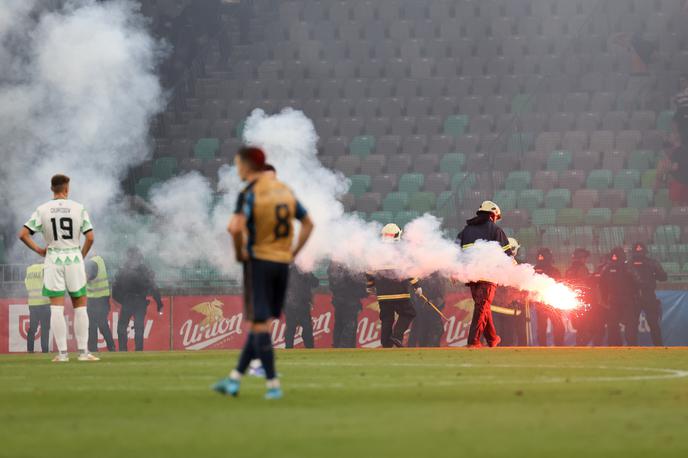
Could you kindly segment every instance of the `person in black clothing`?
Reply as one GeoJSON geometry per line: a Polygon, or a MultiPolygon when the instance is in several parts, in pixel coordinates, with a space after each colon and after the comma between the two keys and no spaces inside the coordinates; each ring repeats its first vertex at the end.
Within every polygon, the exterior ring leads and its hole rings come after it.
{"type": "MultiPolygon", "coordinates": [[[[537,337],[539,346],[548,346],[547,338],[548,320],[550,321],[552,326],[553,342],[554,346],[564,346],[565,326],[561,312],[545,304],[540,303],[536,305],[537,328],[537,337]]],[[[561,273],[554,265],[554,261],[552,253],[548,248],[541,248],[537,253],[537,261],[535,265],[535,272],[541,274],[546,275],[553,279],[557,280],[561,279],[561,273]]]]}
{"type": "MultiPolygon", "coordinates": [[[[439,347],[444,328],[442,320],[438,313],[421,299],[417,297],[414,301],[414,305],[416,310],[416,317],[410,332],[408,344],[409,347],[439,347]]],[[[441,310],[444,308],[445,281],[438,271],[425,278],[420,281],[420,287],[428,299],[441,310]]]]}
{"type": "Polygon", "coordinates": [[[602,270],[600,277],[600,292],[603,303],[608,307],[606,317],[608,344],[612,346],[622,346],[620,327],[623,323],[625,329],[625,336],[626,344],[630,346],[637,345],[638,321],[639,311],[637,307],[639,295],[639,282],[634,270],[626,261],[626,255],[622,247],[617,247],[612,250],[609,257],[609,261],[602,270]]]}
{"type": "Polygon", "coordinates": [[[319,280],[312,273],[300,271],[293,263],[290,268],[289,283],[286,296],[285,307],[285,317],[286,323],[285,338],[286,348],[293,348],[297,326],[302,326],[302,337],[305,348],[314,348],[313,327],[311,313],[313,290],[319,286],[319,280]]]}
{"type": "MultiPolygon", "coordinates": [[[[658,346],[663,346],[660,323],[662,312],[661,307],[661,303],[657,298],[655,293],[657,285],[657,281],[665,281],[669,278],[659,262],[647,256],[647,249],[645,244],[639,242],[634,245],[631,262],[631,266],[639,280],[639,293],[637,307],[637,311],[644,311],[646,320],[650,329],[653,345],[658,346]]],[[[638,325],[636,322],[635,326],[637,329],[638,325]]]]}
{"type": "MultiPolygon", "coordinates": [[[[386,266],[366,273],[367,285],[367,292],[376,294],[380,310],[381,332],[381,345],[387,349],[394,346],[402,348],[404,335],[416,316],[416,312],[411,303],[410,286],[418,292],[418,278],[403,278],[393,266],[386,266]],[[398,319],[394,320],[398,314],[398,319]]],[[[382,229],[381,236],[385,242],[393,243],[401,240],[402,230],[395,224],[388,224],[382,229]]]]}
{"type": "Polygon", "coordinates": [[[146,265],[142,253],[136,248],[131,247],[127,252],[127,260],[118,273],[114,281],[112,295],[113,299],[121,305],[121,313],[117,326],[119,351],[127,351],[127,329],[130,319],[134,318],[135,351],[143,351],[145,318],[148,305],[148,295],[153,296],[157,306],[158,313],[162,313],[163,305],[159,290],[155,282],[154,272],[146,265]]]}
{"type": "Polygon", "coordinates": [[[328,275],[329,287],[332,294],[332,302],[334,309],[333,348],[355,348],[358,322],[358,315],[362,308],[361,301],[367,294],[363,285],[364,281],[363,277],[352,273],[342,264],[331,262],[328,268],[328,275]]]}
{"type": "Polygon", "coordinates": [[[604,330],[602,321],[599,301],[596,298],[595,286],[596,280],[594,276],[589,270],[586,263],[590,255],[588,250],[582,248],[578,248],[573,251],[572,261],[565,273],[565,278],[570,287],[580,292],[580,299],[586,306],[583,310],[575,312],[572,317],[572,324],[576,331],[576,346],[586,346],[591,342],[599,344],[599,340],[604,334],[604,330]]]}
{"type": "MultiPolygon", "coordinates": [[[[470,249],[477,240],[492,241],[497,241],[507,255],[513,256],[513,252],[506,234],[496,223],[501,217],[501,211],[495,203],[490,201],[484,201],[474,217],[467,221],[467,225],[457,236],[456,242],[463,250],[470,249]]],[[[491,310],[491,306],[496,290],[496,284],[489,281],[478,281],[467,284],[470,288],[475,305],[467,343],[468,347],[480,347],[483,334],[489,346],[494,347],[500,343],[501,339],[496,333],[491,310]]]]}

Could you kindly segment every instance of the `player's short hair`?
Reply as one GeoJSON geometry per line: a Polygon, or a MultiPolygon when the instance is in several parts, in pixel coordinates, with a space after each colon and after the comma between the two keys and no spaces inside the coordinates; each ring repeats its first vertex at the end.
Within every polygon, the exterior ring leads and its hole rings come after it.
{"type": "Polygon", "coordinates": [[[64,192],[66,188],[70,181],[69,177],[63,174],[55,174],[51,179],[51,190],[56,193],[64,192]]]}
{"type": "Polygon", "coordinates": [[[271,164],[266,164],[263,170],[267,172],[275,172],[276,174],[276,168],[271,164]]]}
{"type": "Polygon", "coordinates": [[[252,146],[244,146],[239,149],[238,154],[240,160],[248,164],[251,169],[255,171],[264,171],[266,164],[266,159],[265,154],[262,149],[252,146]]]}

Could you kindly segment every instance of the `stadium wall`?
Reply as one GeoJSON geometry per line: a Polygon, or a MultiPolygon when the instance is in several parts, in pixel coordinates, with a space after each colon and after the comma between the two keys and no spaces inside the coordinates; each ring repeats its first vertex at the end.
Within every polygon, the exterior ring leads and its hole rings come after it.
{"type": "MultiPolygon", "coordinates": [[[[148,309],[144,331],[144,349],[156,351],[183,350],[239,349],[248,328],[243,319],[242,297],[238,295],[208,295],[204,296],[165,296],[163,314],[158,314],[152,305],[148,309]]],[[[1,298],[0,303],[0,353],[26,352],[26,337],[29,324],[29,313],[25,298],[1,298]]],[[[688,291],[667,290],[657,292],[663,308],[662,328],[666,345],[673,346],[688,345],[688,291]]],[[[441,342],[441,346],[464,346],[466,342],[473,304],[466,292],[452,292],[446,296],[444,313],[447,317],[441,342]]],[[[334,313],[330,294],[315,294],[312,312],[316,348],[328,348],[332,346],[332,334],[334,326],[334,313]]],[[[356,343],[358,348],[375,348],[380,346],[378,311],[376,302],[369,298],[362,301],[363,308],[358,317],[357,336],[356,343]]],[[[272,323],[272,334],[275,347],[285,348],[285,322],[283,318],[272,323]]],[[[110,313],[109,321],[116,341],[119,316],[119,306],[114,305],[110,313]]],[[[75,338],[71,333],[73,314],[71,307],[65,307],[70,332],[68,345],[71,352],[76,350],[75,338]]],[[[641,319],[639,339],[641,345],[650,345],[649,329],[645,321],[641,319]]],[[[129,350],[134,349],[134,330],[131,322],[127,329],[129,350]]],[[[567,343],[572,344],[575,338],[575,332],[567,321],[567,343]]],[[[304,346],[298,333],[294,343],[297,348],[304,346]]],[[[40,331],[36,336],[35,348],[40,349],[40,331]]],[[[101,337],[99,344],[100,350],[105,350],[105,344],[101,337]]],[[[54,345],[51,338],[51,350],[54,345]]]]}

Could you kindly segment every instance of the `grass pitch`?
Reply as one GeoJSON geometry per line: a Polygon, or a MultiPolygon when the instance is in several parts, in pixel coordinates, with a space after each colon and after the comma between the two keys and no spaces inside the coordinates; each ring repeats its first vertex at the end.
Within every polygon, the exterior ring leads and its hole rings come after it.
{"type": "Polygon", "coordinates": [[[52,364],[46,355],[0,356],[0,456],[5,457],[287,457],[429,457],[433,456],[530,457],[536,456],[577,457],[688,456],[688,349],[503,349],[369,350],[278,351],[278,366],[286,396],[281,402],[263,401],[264,381],[246,377],[239,399],[221,397],[208,389],[236,360],[237,352],[103,354],[101,363],[52,364]]]}

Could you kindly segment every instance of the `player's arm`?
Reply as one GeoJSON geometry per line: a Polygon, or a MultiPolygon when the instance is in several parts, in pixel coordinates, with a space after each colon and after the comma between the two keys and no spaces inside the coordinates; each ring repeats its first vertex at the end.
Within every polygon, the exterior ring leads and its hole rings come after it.
{"type": "Polygon", "coordinates": [[[84,234],[84,239],[85,237],[84,243],[82,247],[82,256],[85,258],[92,247],[94,242],[94,235],[93,230],[89,230],[85,233],[84,234]]]}
{"type": "Polygon", "coordinates": [[[18,234],[18,238],[30,249],[42,257],[46,257],[46,249],[41,247],[33,240],[32,236],[32,232],[25,226],[23,226],[18,234]]]}
{"type": "Polygon", "coordinates": [[[301,228],[296,246],[293,252],[293,256],[296,257],[300,252],[310,237],[314,228],[314,225],[307,212],[303,206],[297,200],[296,205],[296,218],[301,221],[301,228]]]}
{"type": "Polygon", "coordinates": [[[232,237],[235,254],[237,262],[244,262],[246,259],[244,240],[244,235],[247,229],[246,219],[245,215],[240,213],[241,214],[234,214],[230,220],[228,227],[228,231],[232,237]]]}

